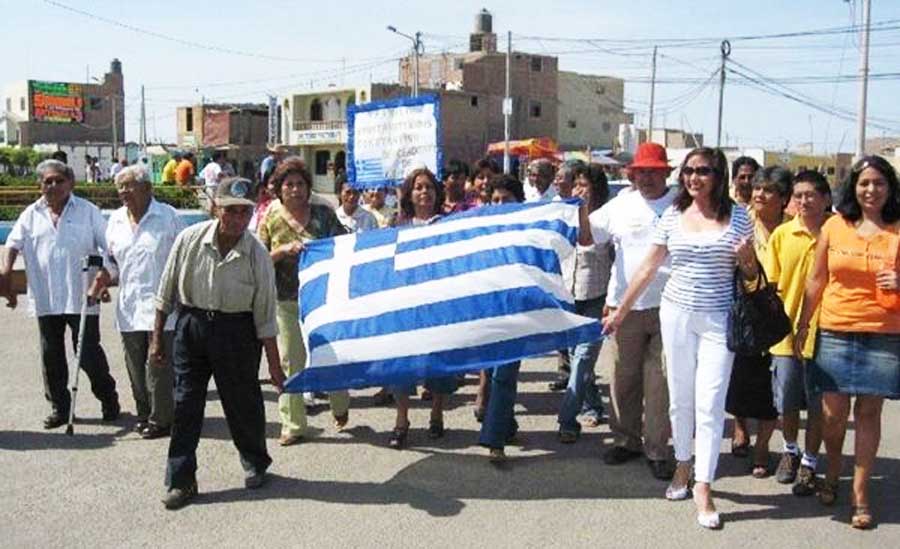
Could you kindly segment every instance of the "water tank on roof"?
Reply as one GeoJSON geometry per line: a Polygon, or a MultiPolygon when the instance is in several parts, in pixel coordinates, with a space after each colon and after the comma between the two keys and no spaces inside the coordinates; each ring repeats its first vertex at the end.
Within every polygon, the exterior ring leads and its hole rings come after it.
{"type": "Polygon", "coordinates": [[[492,33],[492,14],[485,9],[483,9],[476,15],[475,24],[475,33],[492,33]]]}
{"type": "Polygon", "coordinates": [[[122,74],[122,65],[121,61],[116,58],[114,58],[111,62],[110,68],[110,72],[114,74],[122,74]]]}

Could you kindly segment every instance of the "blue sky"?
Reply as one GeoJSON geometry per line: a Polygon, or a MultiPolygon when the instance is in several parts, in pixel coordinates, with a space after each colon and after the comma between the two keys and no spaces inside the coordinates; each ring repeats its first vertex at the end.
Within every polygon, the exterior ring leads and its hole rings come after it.
{"type": "MultiPolygon", "coordinates": [[[[662,40],[748,36],[850,26],[860,20],[861,0],[759,0],[752,2],[697,0],[686,2],[638,0],[475,2],[404,2],[204,1],[57,0],[62,4],[134,27],[211,47],[203,49],[142,34],[70,11],[43,0],[0,0],[0,33],[6,42],[0,85],[26,78],[83,82],[89,65],[91,74],[99,77],[115,56],[123,61],[126,84],[127,139],[137,139],[140,84],[146,85],[149,138],[175,140],[175,107],[206,100],[264,101],[266,94],[334,84],[397,80],[397,58],[404,54],[410,43],[384,30],[388,23],[408,33],[423,31],[426,53],[463,50],[476,13],[483,7],[493,12],[495,33],[513,32],[513,49],[558,55],[561,69],[626,78],[626,106],[645,124],[649,99],[650,50],[656,41],[664,44],[659,50],[656,124],[704,132],[708,143],[715,140],[717,81],[702,85],[718,66],[718,44],[713,41],[690,47],[662,40]],[[236,50],[257,56],[229,54],[213,48],[236,50]],[[607,42],[628,39],[628,44],[607,42]]],[[[732,55],[734,69],[757,78],[812,77],[780,84],[827,110],[857,111],[859,82],[833,83],[837,75],[857,75],[859,64],[858,36],[848,33],[765,40],[734,40],[732,55]]],[[[729,144],[780,149],[813,142],[816,152],[854,151],[855,123],[737,82],[738,77],[728,74],[735,83],[726,87],[724,129],[729,144]]],[[[900,73],[900,1],[872,0],[873,22],[895,28],[872,33],[871,73],[887,75],[869,83],[869,137],[900,134],[900,77],[889,74],[900,73]]]]}

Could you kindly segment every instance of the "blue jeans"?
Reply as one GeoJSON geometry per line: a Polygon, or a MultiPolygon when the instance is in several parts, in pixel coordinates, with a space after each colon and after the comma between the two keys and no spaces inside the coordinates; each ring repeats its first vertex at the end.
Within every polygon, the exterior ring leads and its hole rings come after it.
{"type": "Polygon", "coordinates": [[[517,390],[517,381],[520,365],[518,361],[485,370],[490,379],[490,395],[479,438],[479,444],[489,448],[503,448],[507,440],[515,434],[518,428],[514,415],[514,408],[517,390]]]}
{"type": "MultiPolygon", "coordinates": [[[[567,387],[565,391],[558,416],[558,422],[562,431],[580,432],[581,427],[577,420],[578,414],[583,412],[592,415],[598,419],[602,417],[603,407],[601,397],[594,382],[595,378],[594,367],[600,351],[602,341],[599,339],[581,344],[569,349],[571,370],[567,387]]],[[[575,312],[580,315],[600,319],[605,296],[590,300],[576,301],[575,312]]]]}

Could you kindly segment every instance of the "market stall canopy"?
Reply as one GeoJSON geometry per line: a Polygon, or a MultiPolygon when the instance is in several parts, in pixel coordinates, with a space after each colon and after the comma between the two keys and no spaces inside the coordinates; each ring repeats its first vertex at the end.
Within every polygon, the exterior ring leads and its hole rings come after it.
{"type": "MultiPolygon", "coordinates": [[[[509,141],[510,156],[523,156],[531,158],[549,158],[554,159],[558,158],[560,152],[557,145],[551,138],[543,137],[521,140],[509,141]]],[[[487,154],[503,154],[505,149],[505,144],[503,141],[489,144],[487,154]]]]}

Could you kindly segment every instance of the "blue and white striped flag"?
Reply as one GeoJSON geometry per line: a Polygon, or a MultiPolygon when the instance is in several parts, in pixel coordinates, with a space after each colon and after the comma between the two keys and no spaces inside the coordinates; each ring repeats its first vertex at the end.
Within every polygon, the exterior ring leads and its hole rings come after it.
{"type": "Polygon", "coordinates": [[[289,378],[284,389],[289,392],[322,391],[383,385],[398,385],[507,363],[600,338],[601,328],[597,320],[574,314],[574,299],[564,285],[560,267],[564,258],[574,252],[579,216],[577,203],[557,201],[484,207],[446,218],[431,225],[357,233],[308,243],[300,261],[300,319],[308,355],[307,369],[289,378]]]}

